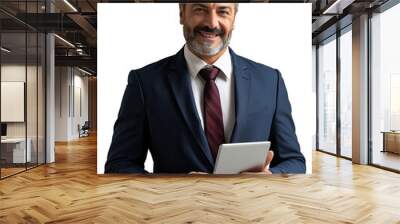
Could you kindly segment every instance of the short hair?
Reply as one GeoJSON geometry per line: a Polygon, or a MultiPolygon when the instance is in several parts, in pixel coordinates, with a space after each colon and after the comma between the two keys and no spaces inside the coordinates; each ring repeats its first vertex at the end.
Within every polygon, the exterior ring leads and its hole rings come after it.
{"type": "MultiPolygon", "coordinates": [[[[239,4],[240,3],[236,3],[234,4],[235,14],[238,12],[239,4]]],[[[181,8],[185,8],[183,7],[188,3],[179,3],[179,7],[181,8]]]]}

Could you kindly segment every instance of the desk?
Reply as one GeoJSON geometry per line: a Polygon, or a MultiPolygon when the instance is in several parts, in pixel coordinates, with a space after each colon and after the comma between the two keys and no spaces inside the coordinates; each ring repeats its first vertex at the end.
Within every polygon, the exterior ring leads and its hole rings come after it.
{"type": "Polygon", "coordinates": [[[383,152],[390,152],[400,154],[400,131],[388,131],[384,132],[380,132],[383,133],[383,152]]]}
{"type": "Polygon", "coordinates": [[[6,163],[20,163],[31,162],[31,148],[32,142],[30,138],[26,138],[28,143],[25,152],[25,138],[7,138],[5,139],[1,139],[1,151],[2,149],[1,155],[3,159],[5,159],[6,163]]]}

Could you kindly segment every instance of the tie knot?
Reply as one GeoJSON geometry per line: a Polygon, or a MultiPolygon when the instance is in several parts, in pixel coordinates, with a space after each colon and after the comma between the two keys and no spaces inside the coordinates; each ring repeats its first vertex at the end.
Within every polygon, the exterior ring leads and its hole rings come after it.
{"type": "Polygon", "coordinates": [[[214,66],[209,66],[211,67],[206,67],[202,69],[201,69],[199,73],[204,80],[207,81],[215,80],[219,73],[219,69],[218,68],[214,66]]]}

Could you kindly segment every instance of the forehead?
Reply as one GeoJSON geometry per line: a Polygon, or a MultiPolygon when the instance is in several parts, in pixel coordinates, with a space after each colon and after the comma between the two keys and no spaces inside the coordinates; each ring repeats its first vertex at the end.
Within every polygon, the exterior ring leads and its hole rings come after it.
{"type": "Polygon", "coordinates": [[[182,5],[187,8],[199,7],[210,8],[210,9],[215,8],[230,8],[234,9],[235,5],[235,3],[183,3],[182,5]]]}

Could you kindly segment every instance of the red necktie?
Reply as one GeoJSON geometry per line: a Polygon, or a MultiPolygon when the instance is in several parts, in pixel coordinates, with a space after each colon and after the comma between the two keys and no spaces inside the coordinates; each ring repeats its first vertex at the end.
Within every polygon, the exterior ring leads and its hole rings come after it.
{"type": "Polygon", "coordinates": [[[207,67],[202,69],[199,73],[206,82],[204,88],[204,115],[205,132],[208,142],[208,143],[214,159],[215,160],[217,155],[220,144],[224,144],[224,134],[223,119],[219,92],[215,80],[220,72],[221,71],[217,68],[213,66],[211,67],[207,67]]]}

